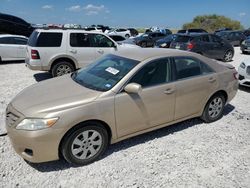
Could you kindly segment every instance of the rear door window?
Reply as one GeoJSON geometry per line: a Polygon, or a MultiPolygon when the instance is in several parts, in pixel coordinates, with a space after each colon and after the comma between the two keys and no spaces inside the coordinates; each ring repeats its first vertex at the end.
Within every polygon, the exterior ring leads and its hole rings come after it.
{"type": "Polygon", "coordinates": [[[185,42],[185,43],[190,41],[194,38],[190,36],[182,36],[180,35],[176,37],[175,42],[185,42]]]}
{"type": "Polygon", "coordinates": [[[22,45],[26,45],[27,43],[27,39],[18,37],[16,37],[14,38],[15,44],[22,45]]]}
{"type": "Polygon", "coordinates": [[[57,32],[41,32],[39,36],[38,37],[36,44],[36,47],[60,47],[61,45],[62,39],[62,35],[64,34],[57,32]]]}
{"type": "Polygon", "coordinates": [[[15,43],[12,37],[2,37],[4,38],[0,38],[0,44],[15,44],[15,43]]]}
{"type": "Polygon", "coordinates": [[[206,64],[202,62],[197,59],[195,59],[188,57],[177,57],[175,58],[174,58],[176,70],[176,79],[178,80],[196,76],[208,74],[214,72],[212,68],[211,68],[206,64]]]}
{"type": "Polygon", "coordinates": [[[209,36],[207,35],[201,35],[200,37],[200,41],[205,42],[211,42],[209,40],[209,36]]]}
{"type": "Polygon", "coordinates": [[[90,47],[91,34],[81,33],[71,33],[70,36],[70,46],[75,47],[90,47]]]}

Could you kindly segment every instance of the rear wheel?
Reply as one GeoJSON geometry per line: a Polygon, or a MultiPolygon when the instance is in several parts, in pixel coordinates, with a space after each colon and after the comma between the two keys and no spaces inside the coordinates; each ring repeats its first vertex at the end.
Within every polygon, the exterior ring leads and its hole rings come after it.
{"type": "Polygon", "coordinates": [[[130,36],[131,35],[127,34],[126,33],[125,38],[129,38],[130,36]]]}
{"type": "Polygon", "coordinates": [[[232,60],[233,56],[233,51],[231,50],[227,50],[229,51],[226,51],[225,55],[224,53],[223,61],[228,62],[232,60]]]}
{"type": "Polygon", "coordinates": [[[75,70],[73,65],[71,63],[66,61],[61,61],[63,62],[59,62],[54,65],[51,70],[52,76],[55,77],[62,76],[62,75],[70,73],[74,71],[75,70]]]}
{"type": "Polygon", "coordinates": [[[104,153],[108,145],[108,135],[107,130],[98,123],[92,122],[91,123],[87,123],[87,124],[74,130],[65,138],[63,144],[62,142],[61,152],[66,161],[73,164],[80,165],[85,165],[95,161],[96,160],[104,153]]]}
{"type": "Polygon", "coordinates": [[[222,117],[225,104],[225,97],[221,94],[217,94],[211,97],[206,105],[206,106],[201,117],[201,119],[208,123],[213,122],[221,118],[222,117]]]}
{"type": "Polygon", "coordinates": [[[146,42],[142,42],[141,45],[141,47],[146,48],[147,46],[146,42]]]}

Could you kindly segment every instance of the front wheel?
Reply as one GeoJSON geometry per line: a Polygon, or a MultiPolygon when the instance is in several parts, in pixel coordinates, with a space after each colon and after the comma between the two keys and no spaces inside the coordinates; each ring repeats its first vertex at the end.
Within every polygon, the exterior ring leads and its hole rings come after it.
{"type": "Polygon", "coordinates": [[[81,127],[75,130],[65,138],[61,148],[62,156],[63,154],[64,159],[70,163],[77,165],[85,165],[95,161],[96,160],[104,153],[108,145],[108,134],[106,129],[100,125],[96,123],[91,123],[88,125],[84,125],[81,127]]]}
{"type": "Polygon", "coordinates": [[[213,122],[221,118],[222,117],[225,104],[225,97],[221,94],[217,94],[211,97],[206,105],[206,106],[201,117],[201,119],[207,123],[213,122]]]}
{"type": "Polygon", "coordinates": [[[126,34],[125,37],[126,38],[128,39],[130,36],[129,34],[126,34]]]}
{"type": "Polygon", "coordinates": [[[225,55],[224,53],[223,61],[226,62],[230,62],[232,60],[233,56],[233,51],[231,50],[227,50],[229,51],[226,51],[225,55]]]}
{"type": "Polygon", "coordinates": [[[61,76],[72,72],[75,70],[73,65],[71,63],[64,61],[60,62],[59,62],[54,65],[51,70],[52,76],[55,77],[61,76]]]}

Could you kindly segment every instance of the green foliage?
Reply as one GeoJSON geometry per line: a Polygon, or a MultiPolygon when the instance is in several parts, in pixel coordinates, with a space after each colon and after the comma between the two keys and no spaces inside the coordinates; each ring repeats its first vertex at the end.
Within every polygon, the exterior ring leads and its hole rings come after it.
{"type": "Polygon", "coordinates": [[[197,28],[201,28],[204,29],[209,32],[213,32],[221,28],[230,28],[234,30],[238,30],[243,29],[243,27],[239,21],[233,20],[224,16],[214,14],[212,15],[208,15],[196,16],[191,23],[187,23],[183,25],[183,29],[197,28]]]}

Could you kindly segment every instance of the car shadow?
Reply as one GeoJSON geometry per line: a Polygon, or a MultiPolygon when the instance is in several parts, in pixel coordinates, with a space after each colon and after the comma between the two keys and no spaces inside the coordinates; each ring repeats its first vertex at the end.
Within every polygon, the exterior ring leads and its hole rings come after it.
{"type": "Polygon", "coordinates": [[[46,72],[42,73],[38,73],[33,75],[33,76],[37,82],[38,82],[52,78],[52,75],[50,73],[46,72]]]}
{"type": "MultiPolygon", "coordinates": [[[[157,130],[153,131],[140,135],[127,139],[109,146],[109,147],[103,156],[98,160],[101,160],[106,157],[112,154],[113,153],[125,150],[136,145],[142,144],[152,140],[164,137],[172,134],[189,128],[203,123],[202,119],[197,118],[193,118],[193,119],[188,120],[168,126],[157,130]]],[[[64,159],[59,159],[61,160],[42,163],[31,163],[27,161],[26,162],[32,167],[37,170],[41,172],[49,172],[63,170],[70,168],[77,168],[82,166],[78,166],[67,163],[64,159]]],[[[225,116],[227,115],[235,109],[235,107],[230,104],[229,104],[225,107],[223,115],[225,116]]]]}
{"type": "Polygon", "coordinates": [[[239,85],[239,90],[249,93],[250,93],[250,87],[246,87],[246,86],[239,85]]]}
{"type": "Polygon", "coordinates": [[[20,60],[16,61],[0,61],[0,65],[13,64],[18,64],[25,63],[25,61],[23,60],[20,60]]]}

